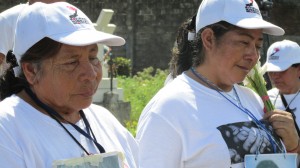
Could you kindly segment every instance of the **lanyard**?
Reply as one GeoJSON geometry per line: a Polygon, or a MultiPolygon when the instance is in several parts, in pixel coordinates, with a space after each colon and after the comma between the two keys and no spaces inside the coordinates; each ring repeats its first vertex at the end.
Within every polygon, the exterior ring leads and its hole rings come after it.
{"type": "Polygon", "coordinates": [[[267,134],[269,140],[273,148],[275,154],[276,152],[275,140],[270,136],[272,136],[266,128],[262,123],[262,122],[255,117],[248,109],[243,106],[238,95],[236,90],[234,86],[233,85],[233,89],[236,95],[240,106],[237,105],[229,99],[223,94],[219,91],[216,91],[232,104],[235,106],[250,117],[258,127],[262,128],[267,134]]]}
{"type": "MultiPolygon", "coordinates": [[[[26,87],[25,86],[25,90],[26,92],[38,106],[44,109],[53,119],[57,121],[75,142],[84,150],[87,155],[91,155],[90,154],[70,132],[70,131],[66,129],[66,128],[59,120],[59,119],[64,120],[64,118],[58,113],[53,109],[45,104],[39,100],[35,94],[34,94],[30,88],[26,87]]],[[[67,121],[66,122],[74,127],[76,130],[94,143],[100,152],[101,153],[105,153],[105,149],[98,143],[93,132],[89,123],[83,111],[81,109],[79,112],[86,126],[87,132],[86,132],[76,125],[67,121]],[[90,132],[91,132],[93,137],[91,137],[90,132]]]]}
{"type": "MultiPolygon", "coordinates": [[[[300,136],[300,131],[297,123],[296,120],[295,112],[296,108],[292,109],[290,109],[289,105],[290,105],[295,98],[296,98],[299,93],[300,90],[298,90],[297,94],[296,94],[292,100],[291,100],[289,104],[287,104],[286,100],[283,94],[280,94],[281,98],[281,99],[283,103],[286,108],[285,110],[290,113],[291,113],[293,118],[297,133],[298,133],[298,136],[300,136]]],[[[275,106],[275,103],[274,104],[275,106]]]]}
{"type": "Polygon", "coordinates": [[[261,122],[246,108],[242,106],[240,99],[236,91],[234,86],[233,85],[234,92],[238,100],[238,105],[233,102],[227,97],[222,93],[221,94],[222,89],[219,88],[213,83],[204,77],[200,74],[196,72],[194,68],[192,68],[194,67],[190,68],[193,74],[199,79],[207,85],[212,89],[216,91],[223,97],[232,104],[246,114],[253,120],[256,125],[264,130],[267,134],[269,140],[272,146],[275,153],[276,153],[276,150],[275,141],[271,136],[269,132],[261,122]]]}

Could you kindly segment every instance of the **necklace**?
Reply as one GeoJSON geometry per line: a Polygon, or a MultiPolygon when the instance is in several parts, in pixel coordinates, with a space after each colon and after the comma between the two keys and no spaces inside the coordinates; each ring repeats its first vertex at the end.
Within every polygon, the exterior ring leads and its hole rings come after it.
{"type": "Polygon", "coordinates": [[[195,67],[191,67],[191,70],[194,75],[203,82],[209,87],[214,90],[224,93],[233,100],[240,106],[241,104],[240,99],[239,101],[237,93],[234,87],[233,85],[233,94],[234,94],[233,96],[230,90],[230,92],[226,92],[211,81],[202,75],[193,68],[195,67]]]}
{"type": "MultiPolygon", "coordinates": [[[[285,108],[285,110],[287,110],[292,102],[293,102],[300,92],[300,88],[299,88],[295,95],[287,105],[285,108]]],[[[278,91],[278,93],[273,104],[274,104],[275,107],[275,105],[277,100],[279,95],[280,95],[280,91],[278,91]]],[[[291,109],[294,110],[296,109],[291,109]]]]}

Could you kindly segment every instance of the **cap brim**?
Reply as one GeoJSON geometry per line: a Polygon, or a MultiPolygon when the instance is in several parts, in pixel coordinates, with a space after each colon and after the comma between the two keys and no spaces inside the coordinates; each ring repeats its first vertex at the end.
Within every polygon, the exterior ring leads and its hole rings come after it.
{"type": "Polygon", "coordinates": [[[267,72],[279,72],[287,70],[291,65],[290,63],[279,63],[282,65],[278,66],[280,65],[276,65],[272,63],[266,63],[267,68],[267,72]]]}
{"type": "Polygon", "coordinates": [[[110,46],[120,46],[125,44],[125,40],[121,37],[106,33],[95,30],[89,29],[81,29],[83,30],[69,32],[53,35],[49,35],[52,36],[48,38],[50,38],[61,43],[69,45],[78,46],[83,46],[97,43],[104,44],[110,46]]]}
{"type": "Polygon", "coordinates": [[[263,29],[263,33],[270,34],[268,35],[273,35],[277,36],[284,35],[285,31],[281,28],[280,27],[268,22],[263,20],[259,18],[246,18],[248,19],[243,19],[236,22],[230,22],[230,23],[242,28],[249,29],[263,29]]]}

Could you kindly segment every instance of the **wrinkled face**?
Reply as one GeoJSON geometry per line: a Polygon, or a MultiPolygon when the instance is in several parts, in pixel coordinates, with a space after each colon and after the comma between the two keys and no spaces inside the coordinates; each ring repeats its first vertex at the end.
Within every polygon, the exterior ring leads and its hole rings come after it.
{"type": "Polygon", "coordinates": [[[98,48],[96,44],[81,47],[75,46],[63,45],[57,55],[54,56],[54,57],[44,61],[42,66],[41,75],[38,80],[38,81],[33,84],[33,88],[36,94],[42,102],[47,104],[58,111],[78,111],[89,106],[92,101],[92,97],[94,94],[102,77],[102,69],[101,64],[97,56],[98,48]]]}
{"type": "Polygon", "coordinates": [[[229,31],[222,36],[219,41],[215,42],[212,48],[212,53],[209,57],[210,67],[212,67],[213,75],[215,77],[214,82],[221,87],[224,85],[225,87],[237,83],[242,82],[247,74],[253,67],[256,63],[259,58],[259,51],[262,45],[263,40],[262,35],[262,30],[237,29],[235,30],[229,31]]]}
{"type": "Polygon", "coordinates": [[[300,66],[296,67],[290,67],[286,70],[281,72],[268,72],[269,77],[273,85],[274,86],[279,89],[280,92],[284,94],[291,94],[297,92],[299,88],[299,83],[300,83],[299,79],[300,75],[300,66]]]}

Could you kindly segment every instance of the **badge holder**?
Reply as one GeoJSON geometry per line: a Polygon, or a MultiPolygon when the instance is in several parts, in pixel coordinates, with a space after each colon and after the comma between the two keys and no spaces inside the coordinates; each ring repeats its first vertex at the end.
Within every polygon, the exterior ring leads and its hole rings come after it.
{"type": "Polygon", "coordinates": [[[67,168],[71,167],[90,168],[124,168],[124,164],[123,162],[124,158],[121,152],[109,152],[107,153],[98,154],[85,156],[79,158],[75,158],[62,160],[57,160],[52,163],[52,168],[67,168]]]}
{"type": "Polygon", "coordinates": [[[268,168],[266,167],[275,168],[297,168],[298,160],[297,161],[298,155],[299,154],[293,153],[278,153],[276,154],[262,154],[250,155],[246,155],[245,158],[244,162],[245,164],[245,168],[268,168]]]}

